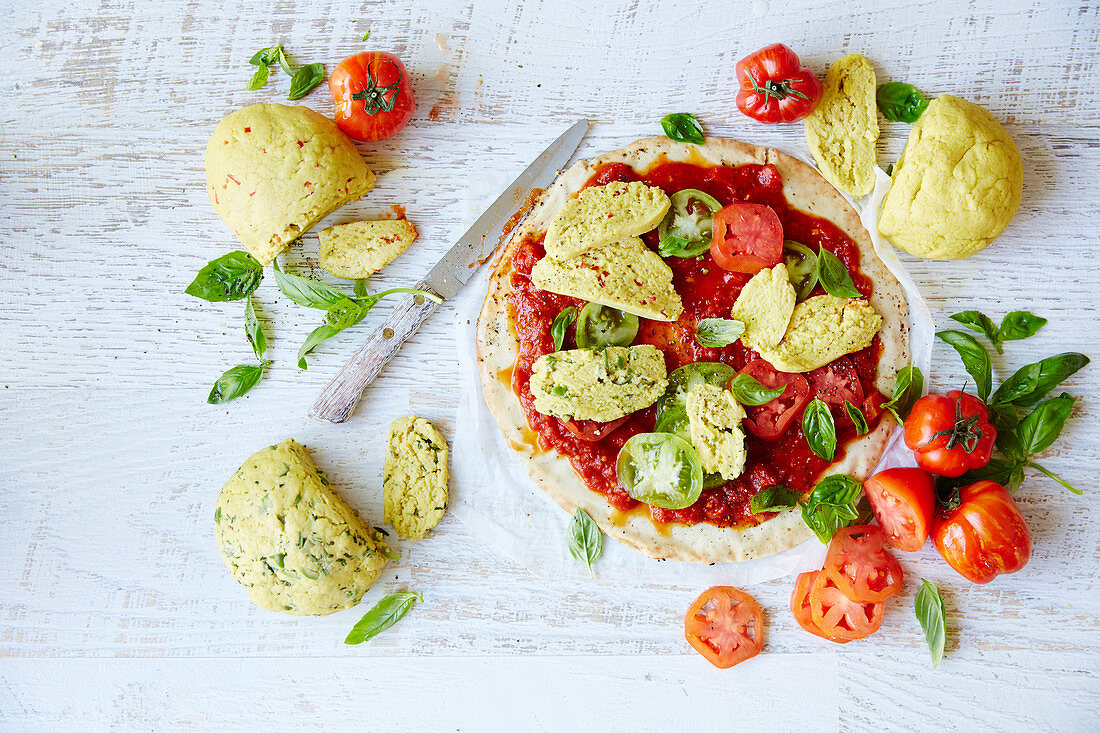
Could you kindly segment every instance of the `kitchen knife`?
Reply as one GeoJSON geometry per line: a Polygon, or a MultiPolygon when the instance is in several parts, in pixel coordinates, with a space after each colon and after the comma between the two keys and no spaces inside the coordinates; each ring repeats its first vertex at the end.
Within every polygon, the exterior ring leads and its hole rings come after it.
{"type": "MultiPolygon", "coordinates": [[[[515,212],[516,206],[527,199],[532,189],[547,187],[571,158],[589,128],[589,121],[581,119],[569,128],[523,171],[513,183],[496,199],[415,288],[431,292],[446,300],[453,298],[472,276],[480,263],[486,261],[504,237],[504,226],[515,212]]],[[[309,409],[308,417],[339,423],[346,421],[352,413],[364,389],[380,372],[401,346],[438,307],[437,303],[420,295],[409,295],[399,302],[385,322],[374,332],[326,387],[309,409]]]]}

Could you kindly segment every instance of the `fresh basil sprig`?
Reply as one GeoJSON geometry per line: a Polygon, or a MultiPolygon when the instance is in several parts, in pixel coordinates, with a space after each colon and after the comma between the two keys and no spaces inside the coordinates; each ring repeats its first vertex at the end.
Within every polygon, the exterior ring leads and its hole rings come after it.
{"type": "Polygon", "coordinates": [[[276,281],[282,293],[294,302],[300,305],[327,310],[346,298],[345,294],[334,288],[323,283],[293,274],[284,272],[280,269],[277,259],[273,263],[276,281]]]}
{"type": "Polygon", "coordinates": [[[245,328],[246,336],[257,358],[262,361],[266,350],[266,339],[265,334],[256,314],[253,302],[251,296],[246,300],[245,317],[245,328]]]}
{"type": "Polygon", "coordinates": [[[750,499],[750,511],[755,514],[766,512],[774,512],[786,508],[796,506],[800,498],[800,493],[786,486],[780,485],[773,485],[760,490],[750,499]]]}
{"type": "Polygon", "coordinates": [[[896,374],[892,398],[882,406],[893,414],[899,425],[903,424],[913,406],[922,395],[924,387],[924,377],[920,369],[914,365],[910,365],[899,370],[896,374]]]}
{"type": "Polygon", "coordinates": [[[300,67],[293,75],[287,100],[296,100],[305,96],[322,83],[325,79],[324,64],[317,62],[300,67]]]}
{"type": "Polygon", "coordinates": [[[833,474],[819,481],[804,502],[799,502],[804,522],[810,527],[821,542],[828,544],[836,531],[848,525],[859,516],[857,503],[862,487],[860,482],[844,474],[833,474]]]}
{"type": "Polygon", "coordinates": [[[1035,404],[1051,390],[1090,362],[1089,358],[1082,354],[1074,352],[1065,352],[1024,366],[1002,382],[989,401],[991,405],[1012,405],[1022,407],[1027,407],[1035,404]]]}
{"type": "Polygon", "coordinates": [[[924,632],[926,640],[931,656],[933,668],[938,668],[944,652],[946,633],[946,614],[943,599],[937,587],[927,579],[922,579],[920,588],[916,595],[915,602],[915,614],[924,632]]]}
{"type": "Polygon", "coordinates": [[[553,321],[550,330],[554,345],[554,351],[561,351],[568,328],[576,321],[577,315],[577,309],[573,306],[569,306],[560,311],[553,321]]]}
{"type": "Polygon", "coordinates": [[[398,622],[408,611],[416,600],[423,604],[424,599],[422,593],[416,592],[398,592],[387,595],[371,608],[354,626],[345,639],[344,643],[350,645],[356,645],[372,639],[398,622]]]}
{"type": "Polygon", "coordinates": [[[1035,315],[1027,311],[1013,311],[1006,314],[1003,318],[1000,326],[996,326],[988,316],[976,310],[969,310],[953,314],[950,318],[985,336],[999,353],[1003,353],[1003,341],[1026,339],[1034,334],[1047,323],[1047,319],[1035,315]]]}
{"type": "Polygon", "coordinates": [[[667,137],[672,140],[700,145],[704,143],[704,133],[696,117],[689,113],[672,113],[663,117],[660,122],[667,137]]]}
{"type": "Polygon", "coordinates": [[[269,79],[269,67],[278,64],[289,77],[294,73],[280,43],[274,46],[260,49],[249,59],[249,64],[258,67],[245,89],[254,90],[264,87],[269,79]]]}
{"type": "Polygon", "coordinates": [[[1041,402],[1026,416],[1020,422],[1015,432],[1024,455],[1040,453],[1050,447],[1061,433],[1075,403],[1075,399],[1064,391],[1061,395],[1041,402]]]}
{"type": "Polygon", "coordinates": [[[719,348],[732,344],[744,333],[745,325],[741,321],[719,318],[705,318],[696,323],[696,341],[701,346],[709,348],[719,348]]]}
{"type": "Polygon", "coordinates": [[[737,374],[730,383],[730,389],[735,399],[741,404],[753,406],[758,406],[766,404],[782,395],[786,389],[786,384],[773,389],[766,388],[760,381],[748,374],[737,374]]]}
{"type": "Polygon", "coordinates": [[[937,332],[936,336],[953,347],[959,355],[965,369],[974,379],[978,395],[984,402],[989,398],[992,385],[992,365],[988,352],[974,337],[961,331],[949,330],[937,332]]]}
{"type": "Polygon", "coordinates": [[[804,436],[809,446],[814,453],[823,459],[831,461],[835,454],[837,439],[834,419],[828,405],[819,398],[814,398],[806,407],[803,414],[802,425],[804,436]]]}
{"type": "Polygon", "coordinates": [[[915,123],[930,103],[915,86],[902,82],[888,82],[879,86],[876,95],[876,101],[879,109],[886,119],[897,122],[915,123]]]}
{"type": "Polygon", "coordinates": [[[244,251],[233,251],[211,261],[201,268],[195,278],[184,291],[187,294],[211,302],[223,302],[240,300],[254,292],[263,278],[263,267],[252,255],[244,251]]]}
{"type": "Polygon", "coordinates": [[[249,365],[245,364],[234,366],[222,374],[214,384],[207,398],[208,404],[223,404],[243,395],[255,386],[262,378],[265,368],[271,362],[263,362],[258,365],[249,365]]]}
{"type": "Polygon", "coordinates": [[[602,553],[602,534],[591,516],[583,509],[578,507],[568,527],[568,549],[572,557],[585,564],[592,575],[592,565],[598,560],[602,553]]]}
{"type": "Polygon", "coordinates": [[[817,269],[818,278],[824,290],[829,294],[839,298],[862,298],[862,294],[855,286],[849,271],[842,261],[833,253],[823,247],[818,250],[817,269]]]}
{"type": "Polygon", "coordinates": [[[863,435],[869,432],[870,428],[865,417],[860,409],[849,401],[845,399],[845,409],[849,417],[852,421],[856,429],[858,435],[863,435]]]}

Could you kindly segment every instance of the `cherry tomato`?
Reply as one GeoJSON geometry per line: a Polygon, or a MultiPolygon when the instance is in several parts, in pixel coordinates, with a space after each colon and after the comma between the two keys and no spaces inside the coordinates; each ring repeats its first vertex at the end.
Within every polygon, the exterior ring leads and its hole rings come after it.
{"type": "Polygon", "coordinates": [[[745,405],[747,416],[745,424],[754,435],[763,439],[772,439],[781,435],[810,399],[810,389],[806,378],[802,374],[778,372],[764,359],[756,359],[745,366],[739,373],[754,377],[771,390],[785,385],[784,392],[777,398],[760,406],[745,405]]]}
{"type": "Polygon", "coordinates": [[[864,492],[885,535],[887,543],[896,548],[908,552],[914,552],[922,548],[929,535],[935,507],[935,490],[932,476],[921,468],[901,467],[878,472],[863,483],[864,492]]]}
{"type": "Polygon", "coordinates": [[[362,141],[375,141],[389,139],[398,133],[413,115],[415,103],[408,72],[398,56],[385,52],[361,52],[345,59],[338,65],[329,78],[329,88],[335,103],[335,122],[351,138],[362,141]]]}
{"type": "Polygon", "coordinates": [[[880,602],[863,603],[850,600],[828,575],[822,570],[812,582],[809,593],[809,601],[812,622],[826,634],[837,639],[850,640],[865,638],[880,628],[884,612],[884,603],[880,602]]]}
{"type": "Polygon", "coordinates": [[[980,584],[988,583],[1000,574],[1011,574],[1021,569],[1030,561],[1031,541],[1029,530],[1016,504],[1004,487],[993,481],[985,480],[960,488],[959,493],[959,505],[933,518],[932,537],[937,550],[950,566],[970,581],[980,584]]]}
{"type": "Polygon", "coordinates": [[[690,645],[717,668],[726,669],[757,655],[762,650],[764,638],[764,626],[761,608],[751,596],[733,587],[719,586],[708,589],[690,606],[685,617],[685,636],[690,645]]]}
{"type": "Polygon", "coordinates": [[[872,525],[855,525],[840,529],[833,535],[822,570],[846,597],[857,603],[881,602],[897,594],[901,587],[903,574],[900,563],[886,551],[884,534],[879,527],[872,525]]]}
{"type": "Polygon", "coordinates": [[[761,49],[739,61],[736,65],[736,73],[740,88],[736,100],[737,107],[744,114],[762,123],[793,122],[808,116],[816,107],[821,98],[823,89],[821,82],[812,71],[802,65],[797,55],[788,47],[779,42],[761,49]]]}
{"type": "Polygon", "coordinates": [[[629,419],[629,415],[609,422],[600,422],[589,420],[581,420],[569,419],[560,421],[569,433],[576,438],[588,442],[596,442],[610,435],[629,419]]]}
{"type": "Polygon", "coordinates": [[[979,398],[954,389],[945,395],[927,395],[916,402],[904,424],[905,444],[914,451],[918,466],[940,476],[957,477],[968,471],[984,467],[989,463],[997,432],[990,422],[987,408],[979,398]]]}
{"type": "Polygon", "coordinates": [[[775,211],[766,205],[736,201],[724,207],[714,216],[710,250],[712,257],[719,266],[729,271],[753,274],[777,264],[783,259],[783,232],[781,223],[775,211]]]}
{"type": "Polygon", "coordinates": [[[831,636],[827,634],[813,622],[809,599],[809,594],[813,583],[822,571],[812,571],[803,573],[798,576],[791,599],[791,610],[796,620],[803,629],[817,636],[834,642],[844,644],[849,640],[831,636]]]}

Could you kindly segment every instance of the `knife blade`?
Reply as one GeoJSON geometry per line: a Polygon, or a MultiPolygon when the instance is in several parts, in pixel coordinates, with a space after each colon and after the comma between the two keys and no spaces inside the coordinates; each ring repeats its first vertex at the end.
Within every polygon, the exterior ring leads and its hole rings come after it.
{"type": "MultiPolygon", "coordinates": [[[[490,256],[504,237],[504,226],[533,189],[547,187],[571,158],[589,128],[589,120],[581,119],[571,126],[532,162],[481,215],[415,287],[435,294],[446,300],[453,298],[476,272],[477,266],[490,256]]],[[[401,300],[387,319],[367,340],[330,382],[310,407],[308,417],[341,424],[350,417],[364,389],[380,372],[401,346],[438,307],[437,303],[420,295],[410,295],[401,300]]]]}

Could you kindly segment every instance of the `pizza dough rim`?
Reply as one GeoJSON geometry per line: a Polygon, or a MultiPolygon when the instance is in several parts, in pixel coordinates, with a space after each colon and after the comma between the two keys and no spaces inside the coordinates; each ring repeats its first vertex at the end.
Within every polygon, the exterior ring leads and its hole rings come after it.
{"type": "MultiPolygon", "coordinates": [[[[510,374],[518,351],[518,338],[510,323],[508,297],[510,290],[512,254],[527,235],[543,232],[563,203],[583,185],[600,165],[619,161],[644,171],[662,156],[669,161],[736,166],[751,163],[776,165],[783,177],[785,197],[793,207],[832,221],[857,243],[861,254],[861,270],[876,283],[870,302],[885,319],[879,335],[883,347],[875,383],[884,394],[892,393],[895,372],[909,363],[907,302],[900,284],[880,260],[857,212],[838,190],[809,165],[783,152],[733,140],[708,137],[701,147],[656,137],[643,139],[589,161],[582,159],[561,174],[539,199],[529,216],[494,260],[488,291],[477,325],[477,357],[486,403],[509,445],[520,454],[534,482],[571,515],[578,507],[586,510],[604,533],[655,558],[705,563],[734,562],[769,556],[796,546],[813,535],[796,508],[782,512],[767,522],[743,529],[723,528],[703,523],[692,525],[671,524],[658,530],[646,512],[619,513],[600,494],[588,488],[574,471],[569,459],[555,452],[538,450],[519,401],[501,374],[510,374]]],[[[885,416],[871,433],[849,443],[843,460],[827,468],[822,474],[846,473],[860,480],[867,478],[883,453],[896,423],[885,416]]]]}

